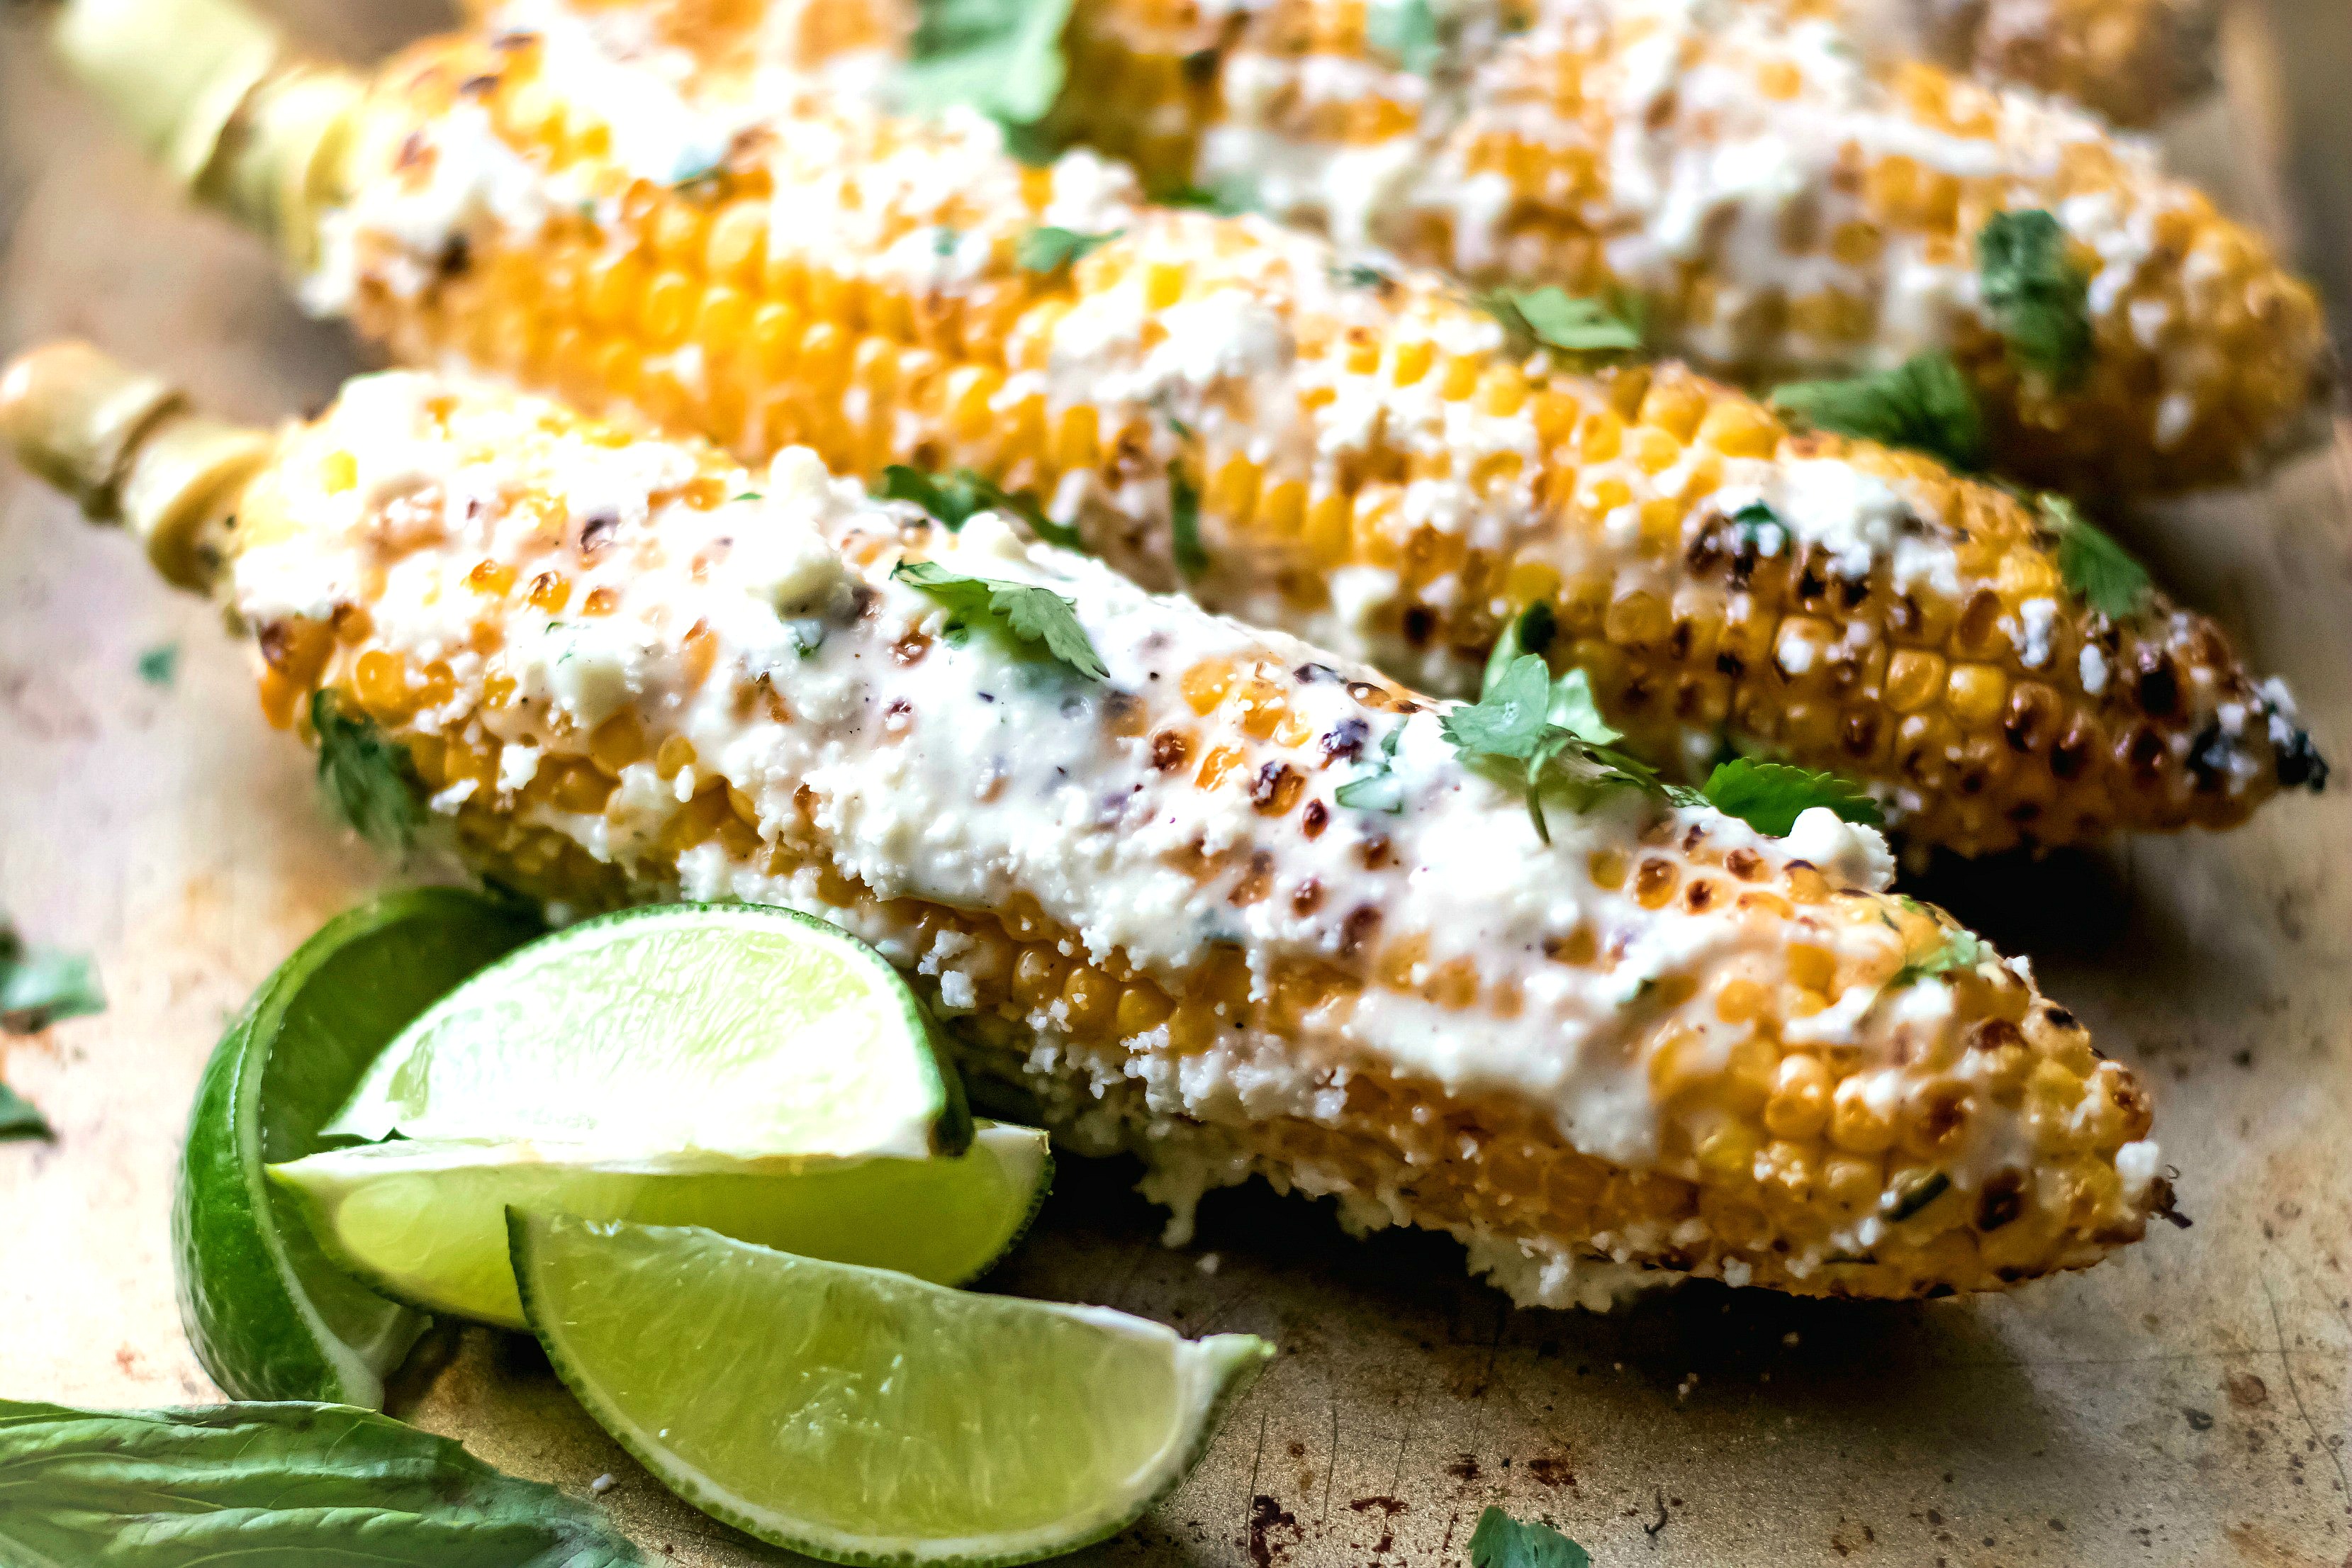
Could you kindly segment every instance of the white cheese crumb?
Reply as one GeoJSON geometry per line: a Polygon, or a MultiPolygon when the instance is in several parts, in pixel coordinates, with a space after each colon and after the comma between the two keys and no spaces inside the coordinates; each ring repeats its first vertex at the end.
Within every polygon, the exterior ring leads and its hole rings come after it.
{"type": "Polygon", "coordinates": [[[2078,660],[2080,685],[2086,695],[2096,697],[2104,691],[2108,681],[2109,669],[2105,658],[2096,647],[2086,645],[2081,651],[2078,660]]]}
{"type": "Polygon", "coordinates": [[[501,752],[499,761],[499,786],[502,792],[511,794],[519,792],[530,784],[535,775],[543,753],[540,747],[525,743],[505,745],[501,752]]]}

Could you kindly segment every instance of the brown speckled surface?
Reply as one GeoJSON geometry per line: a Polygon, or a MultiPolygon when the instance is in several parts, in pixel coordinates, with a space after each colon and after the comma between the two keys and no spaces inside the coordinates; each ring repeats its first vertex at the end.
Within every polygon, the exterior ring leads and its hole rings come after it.
{"type": "MultiPolygon", "coordinates": [[[[1212,1197],[1192,1249],[1168,1252],[1122,1169],[1068,1161],[1045,1220],[993,1286],[1271,1336],[1283,1352],[1182,1491],[1089,1561],[1243,1568],[1431,1568],[1460,1562],[1476,1510],[1494,1500],[1568,1529],[1608,1568],[1624,1564],[2215,1564],[2333,1568],[2352,1563],[2352,798],[2284,801],[2237,836],[2141,841],[2104,854],[1942,869],[1919,887],[2038,963],[2042,979],[2160,1089],[2158,1131],[2195,1228],[2164,1231],[2098,1271],[1981,1302],[1868,1308],[1695,1288],[1613,1319],[1513,1310],[1462,1276],[1454,1247],[1420,1236],[1346,1241],[1320,1208],[1255,1191],[1212,1197]]],[[[82,528],[63,503],[0,467],[0,899],[36,939],[96,951],[113,1005],[8,1050],[5,1077],[50,1113],[58,1141],[0,1146],[0,1394],[104,1404],[177,1404],[213,1396],[176,1324],[168,1250],[169,1187],[188,1095],[224,1018],[302,935],[388,872],[322,822],[303,755],[261,721],[244,664],[205,608],[151,578],[128,541],[82,528]],[[163,642],[184,649],[169,690],[141,683],[137,655],[163,642]]],[[[162,367],[219,411],[258,419],[318,405],[355,362],[342,334],[292,311],[259,245],[175,205],[49,64],[22,3],[0,5],[0,353],[69,331],[162,367]]],[[[2352,773],[2352,517],[2341,443],[2254,494],[2202,500],[2147,520],[2141,541],[2183,597],[2219,615],[2295,685],[2321,742],[2352,773]]],[[[688,1563],[773,1559],[669,1499],[579,1414],[527,1342],[475,1331],[429,1345],[401,1384],[402,1408],[499,1465],[578,1489],[610,1470],[605,1503],[629,1529],[688,1563]]],[[[2264,222],[2295,214],[2266,175],[2289,125],[2263,84],[2319,76],[2305,59],[2276,70],[2282,29],[2234,29],[2234,101],[2200,109],[2172,133],[2186,163],[2264,222]]],[[[422,3],[310,4],[288,10],[310,38],[362,58],[436,21],[422,3]]]]}

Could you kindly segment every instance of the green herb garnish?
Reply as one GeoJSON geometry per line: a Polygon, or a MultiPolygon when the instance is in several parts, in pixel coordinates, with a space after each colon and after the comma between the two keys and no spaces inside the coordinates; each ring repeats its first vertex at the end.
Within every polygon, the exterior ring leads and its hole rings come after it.
{"type": "Polygon", "coordinates": [[[1591,1559],[1584,1548],[1545,1524],[1518,1522],[1498,1507],[1490,1506],[1483,1512],[1469,1542],[1471,1568],[1591,1568],[1591,1559]]]}
{"type": "Polygon", "coordinates": [[[1770,395],[1773,408],[1814,428],[1926,452],[1958,471],[1974,471],[1984,457],[1982,422],[1973,391],[1951,356],[1939,351],[1915,356],[1895,369],[1843,379],[1807,381],[1780,385],[1770,395]]]}
{"type": "Polygon", "coordinates": [[[922,591],[945,605],[952,612],[945,634],[951,646],[962,647],[970,627],[977,624],[998,631],[1021,643],[1041,645],[1051,657],[1090,679],[1108,679],[1108,671],[1076,616],[1076,603],[1039,585],[975,577],[952,572],[930,562],[901,563],[893,569],[892,577],[922,591]]]}
{"type": "Polygon", "coordinates": [[[1012,494],[970,468],[960,468],[946,476],[934,475],[902,464],[885,468],[881,490],[882,499],[911,501],[952,532],[959,531],[971,517],[982,511],[994,511],[1019,519],[1041,540],[1061,548],[1082,551],[1085,543],[1076,529],[1048,518],[1032,493],[1012,494]]]}
{"type": "Polygon", "coordinates": [[[178,645],[166,643],[145,649],[138,657],[136,668],[139,678],[147,684],[159,687],[170,687],[175,679],[180,652],[178,645]]]}
{"type": "Polygon", "coordinates": [[[1365,12],[1365,37],[1367,44],[1393,57],[1405,71],[1423,76],[1432,74],[1443,58],[1444,50],[1437,16],[1429,0],[1373,0],[1365,12]]]}
{"type": "Polygon", "coordinates": [[[1396,814],[1402,812],[1403,802],[1403,783],[1393,774],[1393,762],[1403,727],[1400,724],[1382,740],[1380,761],[1368,765],[1370,769],[1334,791],[1334,799],[1339,805],[1354,809],[1396,814]]]}
{"type": "Polygon", "coordinates": [[[406,849],[425,817],[420,797],[422,783],[406,751],[385,737],[372,717],[346,709],[332,691],[321,689],[312,695],[309,714],[319,740],[318,779],[330,804],[345,823],[379,847],[406,849]]]}
{"type": "Polygon", "coordinates": [[[1884,815],[1879,804],[1851,783],[1831,773],[1811,771],[1784,763],[1739,758],[1715,766],[1700,794],[1706,803],[1771,837],[1786,837],[1803,810],[1826,806],[1845,821],[1874,826],[1884,826],[1884,815]]]}
{"type": "Polygon", "coordinates": [[[1028,127],[1043,118],[1063,90],[1067,70],[1061,43],[1072,0],[919,0],[918,17],[906,60],[895,79],[895,97],[902,110],[932,115],[952,107],[968,107],[1011,127],[1028,127]]]}
{"type": "Polygon", "coordinates": [[[1555,784],[1589,791],[1622,786],[1637,787],[1681,804],[1696,798],[1691,792],[1664,785],[1652,769],[1612,746],[1620,733],[1600,720],[1584,671],[1573,669],[1555,682],[1543,658],[1526,653],[1514,659],[1488,685],[1476,702],[1454,707],[1441,717],[1442,731],[1465,762],[1512,774],[1524,790],[1529,816],[1540,841],[1550,843],[1540,796],[1555,784]]]}
{"type": "Polygon", "coordinates": [[[2069,257],[2065,232],[2052,213],[2040,208],[1994,215],[1979,235],[1977,245],[1980,292],[1988,316],[2006,342],[2012,360],[2063,392],[2080,383],[2094,352],[2094,335],[2088,311],[2088,277],[2069,257]]]}
{"type": "Polygon", "coordinates": [[[2058,565],[2067,590],[2098,613],[2118,621],[2134,614],[2143,605],[2151,588],[2150,574],[2114,538],[2089,522],[2069,500],[2046,492],[2038,498],[2037,506],[2045,528],[2057,538],[2058,565]]]}
{"type": "Polygon", "coordinates": [[[1927,978],[1973,968],[1995,956],[1992,948],[1973,933],[1963,929],[1947,931],[1937,946],[1924,955],[1903,965],[1887,983],[1888,988],[1898,989],[1927,978]]]}
{"type": "Polygon", "coordinates": [[[373,1568],[646,1568],[648,1560],[590,1503],[489,1468],[456,1443],[381,1415],[338,1405],[234,1404],[184,1410],[96,1411],[34,1402],[0,1401],[0,1562],[110,1563],[121,1568],[181,1568],[200,1563],[283,1565],[363,1562],[373,1568]]]}
{"type": "Polygon", "coordinates": [[[27,1139],[47,1139],[54,1136],[51,1129],[39,1110],[4,1083],[0,1083],[0,1142],[27,1139]]]}
{"type": "Polygon", "coordinates": [[[1162,188],[1150,193],[1150,198],[1156,205],[1200,210],[1228,216],[1258,210],[1258,195],[1252,183],[1244,177],[1234,176],[1221,180],[1213,189],[1187,184],[1162,188]]]}
{"type": "Polygon", "coordinates": [[[1482,693],[1490,688],[1522,653],[1548,657],[1558,632],[1557,616],[1549,599],[1532,600],[1520,614],[1507,624],[1486,662],[1482,679],[1482,693]]]}
{"type": "Polygon", "coordinates": [[[1889,1222],[1900,1222],[1911,1218],[1941,1196],[1951,1185],[1949,1175],[1940,1170],[1912,1176],[1897,1189],[1890,1191],[1882,1201],[1883,1210],[1889,1222]]]}
{"type": "MultiPolygon", "coordinates": [[[[1211,561],[1200,536],[1199,521],[1200,497],[1198,489],[1181,468],[1171,464],[1168,471],[1170,495],[1172,556],[1180,574],[1187,582],[1198,579],[1207,572],[1211,561]]],[[[1190,432],[1178,423],[1179,433],[1189,437],[1190,432]]]]}
{"type": "Polygon", "coordinates": [[[86,955],[26,945],[5,918],[0,918],[0,1034],[27,1035],[38,1033],[61,1019],[100,1013],[106,1005],[95,967],[86,955]]]}
{"type": "Polygon", "coordinates": [[[1032,272],[1051,273],[1072,265],[1094,250],[1119,237],[1123,230],[1087,233],[1043,225],[1023,235],[1015,257],[1019,267],[1032,272]]]}
{"type": "Polygon", "coordinates": [[[1637,351],[1643,346],[1640,326],[1613,312],[1599,300],[1570,295],[1555,285],[1531,290],[1496,289],[1484,296],[1480,302],[1516,336],[1527,337],[1547,346],[1571,353],[1598,353],[1637,351]]]}

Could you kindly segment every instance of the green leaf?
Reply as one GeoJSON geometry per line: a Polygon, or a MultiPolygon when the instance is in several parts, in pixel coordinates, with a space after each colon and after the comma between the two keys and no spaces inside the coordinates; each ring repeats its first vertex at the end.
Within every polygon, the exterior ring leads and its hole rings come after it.
{"type": "Polygon", "coordinates": [[[1400,723],[1383,740],[1380,760],[1334,793],[1335,802],[1344,807],[1392,814],[1402,813],[1403,803],[1403,784],[1393,773],[1393,762],[1403,728],[1400,723]]]}
{"type": "Polygon", "coordinates": [[[6,1085],[0,1082],[0,1142],[31,1138],[47,1139],[53,1136],[52,1131],[40,1111],[6,1085]]]}
{"type": "Polygon", "coordinates": [[[1526,653],[1511,660],[1487,685],[1477,702],[1454,707],[1441,717],[1441,731],[1466,763],[1492,768],[1508,763],[1524,788],[1531,822],[1541,842],[1550,843],[1540,796],[1554,781],[1588,789],[1633,786],[1680,805],[1696,800],[1695,793],[1665,785],[1650,767],[1612,746],[1621,734],[1601,720],[1583,671],[1574,669],[1555,683],[1542,657],[1526,653]],[[1554,770],[1565,758],[1577,762],[1576,771],[1554,770]]]}
{"type": "Polygon", "coordinates": [[[180,651],[177,645],[166,643],[145,649],[139,655],[136,668],[140,679],[148,684],[160,687],[170,687],[175,679],[180,651]]]}
{"type": "Polygon", "coordinates": [[[1477,702],[1455,707],[1444,715],[1440,723],[1444,736],[1465,755],[1528,761],[1544,741],[1551,694],[1551,675],[1543,658],[1526,653],[1512,660],[1498,678],[1489,682],[1477,702]]]}
{"type": "Polygon", "coordinates": [[[1874,826],[1884,826],[1884,814],[1878,803],[1847,781],[1827,772],[1815,772],[1788,764],[1741,758],[1717,765],[1700,793],[1704,800],[1727,815],[1737,816],[1767,837],[1786,837],[1803,810],[1826,806],[1845,821],[1874,826]]]}
{"type": "Polygon", "coordinates": [[[1533,290],[1495,289],[1482,302],[1506,327],[1549,347],[1580,353],[1638,351],[1643,342],[1639,328],[1592,299],[1570,295],[1554,285],[1533,290]]]}
{"type": "Polygon", "coordinates": [[[885,468],[881,494],[884,499],[914,502],[952,532],[959,531],[973,514],[988,510],[1018,519],[1040,540],[1061,548],[1084,551],[1084,540],[1075,528],[1050,520],[1031,492],[1010,493],[971,468],[958,468],[949,476],[936,476],[902,464],[885,468]]]}
{"type": "Polygon", "coordinates": [[[1983,460],[1983,421],[1972,389],[1950,355],[1939,351],[1915,356],[1895,369],[1843,379],[1796,382],[1774,389],[1769,402],[1776,410],[1814,428],[1929,454],[1958,472],[1975,471],[1983,460]]]}
{"type": "Polygon", "coordinates": [[[1905,987],[1920,980],[1971,968],[1996,956],[1992,948],[1970,931],[1958,929],[1947,931],[1940,944],[1922,956],[1906,963],[1887,983],[1889,989],[1905,987]]]}
{"type": "Polygon", "coordinates": [[[2053,215],[2041,208],[1995,214],[1979,233],[1977,244],[1980,294],[1989,318],[2006,341],[2011,359],[2063,392],[2078,384],[2087,369],[2095,345],[2088,310],[2088,277],[2069,257],[2065,232],[2053,215]]]}
{"type": "Polygon", "coordinates": [[[1016,261],[1024,270],[1049,274],[1072,265],[1098,247],[1120,237],[1124,230],[1087,233],[1043,225],[1024,234],[1017,249],[1016,261]]]}
{"type": "Polygon", "coordinates": [[[1488,658],[1482,678],[1482,694],[1490,689],[1515,660],[1524,653],[1548,657],[1558,630],[1557,616],[1549,599],[1532,600],[1520,614],[1507,624],[1488,658]]]}
{"type": "Polygon", "coordinates": [[[1201,539],[1199,526],[1200,492],[1181,468],[1172,464],[1168,472],[1170,493],[1172,556],[1179,573],[1186,581],[1197,580],[1208,571],[1210,557],[1201,539]]]}
{"type": "Polygon", "coordinates": [[[1061,93],[1067,70],[1060,42],[1070,9],[1070,0],[920,0],[907,61],[896,76],[895,95],[899,107],[911,112],[935,114],[954,106],[967,107],[1012,127],[1027,127],[1043,118],[1061,93]]]}
{"type": "Polygon", "coordinates": [[[106,1004],[94,964],[86,955],[28,946],[4,917],[0,917],[0,1034],[29,1035],[42,1031],[58,1020],[102,1012],[106,1004]]]}
{"type": "Polygon", "coordinates": [[[1949,1175],[1941,1171],[1930,1171],[1922,1174],[1915,1173],[1897,1188],[1891,1189],[1881,1201],[1883,1211],[1890,1221],[1899,1223],[1916,1215],[1942,1195],[1951,1185],[1949,1175]]]}
{"type": "Polygon", "coordinates": [[[1405,71],[1424,76],[1432,73],[1442,59],[1444,51],[1437,17],[1428,0],[1373,0],[1365,12],[1365,42],[1394,58],[1405,71]]]}
{"type": "Polygon", "coordinates": [[[985,625],[1020,642],[1042,646],[1050,656],[1090,679],[1108,679],[1108,671],[1076,616],[1076,603],[1039,585],[975,577],[951,572],[931,562],[899,563],[891,576],[930,595],[953,612],[947,632],[952,643],[972,624],[985,625]]]}
{"type": "Polygon", "coordinates": [[[342,1563],[372,1568],[646,1568],[648,1560],[592,1506],[545,1485],[507,1476],[471,1458],[458,1444],[357,1407],[299,1404],[234,1404],[184,1410],[91,1411],[42,1403],[0,1401],[0,1562],[34,1565],[103,1563],[109,1568],[295,1568],[342,1563]]]}
{"type": "Polygon", "coordinates": [[[1231,176],[1220,181],[1213,189],[1187,184],[1161,188],[1150,193],[1150,198],[1156,205],[1205,211],[1220,216],[1229,216],[1256,211],[1260,204],[1255,185],[1244,176],[1231,176]]]}
{"type": "Polygon", "coordinates": [[[1469,1545],[1471,1568],[1591,1568],[1591,1560],[1586,1550],[1557,1531],[1538,1523],[1521,1523],[1498,1507],[1489,1506],[1481,1516],[1469,1545]]]}
{"type": "Polygon", "coordinates": [[[1612,726],[1601,716],[1584,668],[1570,668],[1553,682],[1552,694],[1547,709],[1547,721],[1573,734],[1579,739],[1595,746],[1607,747],[1622,739],[1624,733],[1612,726]]]}
{"type": "Polygon", "coordinates": [[[2069,500],[2047,492],[2038,499],[2038,508],[2045,528],[2056,537],[2059,569],[2067,590],[2095,611],[2118,621],[2134,615],[2145,603],[2152,586],[2149,574],[2112,537],[2088,521],[2069,500]]]}
{"type": "Polygon", "coordinates": [[[319,739],[318,778],[328,801],[345,823],[379,847],[406,849],[413,842],[425,814],[421,800],[422,783],[405,749],[386,738],[370,716],[346,710],[332,691],[321,689],[312,695],[310,716],[319,739]]]}

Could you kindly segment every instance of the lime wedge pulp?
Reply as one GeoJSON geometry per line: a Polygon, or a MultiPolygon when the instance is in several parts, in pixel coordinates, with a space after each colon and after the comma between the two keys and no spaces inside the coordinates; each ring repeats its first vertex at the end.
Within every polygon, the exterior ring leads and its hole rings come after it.
{"type": "Polygon", "coordinates": [[[231,1399],[322,1401],[380,1407],[383,1375],[402,1358],[425,1326],[419,1315],[371,1292],[328,1263],[303,1224],[264,1180],[264,1163],[299,1160],[320,1147],[320,1127],[385,1044],[430,1004],[471,973],[530,939],[542,929],[521,907],[452,888],[397,891],[339,916],[313,935],[260,988],[213,1052],[195,1099],[175,1197],[173,1227],[183,1317],[199,1359],[231,1399]]]}
{"type": "Polygon", "coordinates": [[[561,1146],[408,1140],[318,1153],[269,1172],[295,1197],[329,1257],[384,1295],[421,1308],[518,1329],[527,1328],[510,1273],[507,1206],[594,1218],[703,1227],[761,1245],[845,1262],[892,1268],[941,1283],[961,1283],[981,1274],[1018,1240],[1042,1197],[1052,1167],[1044,1133],[1033,1129],[983,1124],[963,1155],[929,1160],[688,1160],[678,1169],[611,1168],[566,1157],[561,1146]]]}
{"type": "Polygon", "coordinates": [[[1189,1342],[1163,1325],[1108,1310],[961,1292],[898,1274],[772,1251],[709,1231],[511,1213],[513,1262],[526,1313],[562,1380],[605,1428],[688,1502],[769,1542],[840,1563],[1002,1564],[1059,1554],[1114,1533],[1181,1482],[1204,1450],[1223,1413],[1274,1352],[1263,1340],[1234,1333],[1189,1342]]]}
{"type": "Polygon", "coordinates": [[[785,910],[745,906],[674,905],[623,911],[572,926],[488,969],[414,1022],[376,1061],[326,1131],[375,1142],[396,1131],[411,1139],[558,1142],[595,1159],[891,1155],[910,1159],[959,1152],[971,1139],[971,1121],[921,1004],[880,955],[839,929],[785,910]]]}

